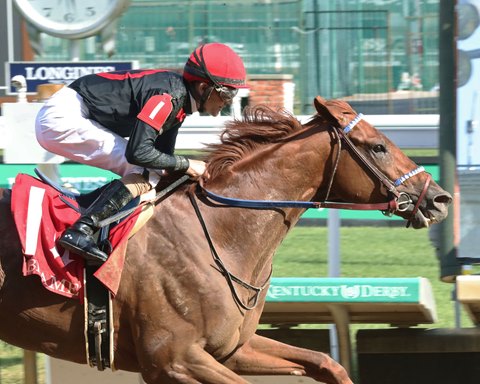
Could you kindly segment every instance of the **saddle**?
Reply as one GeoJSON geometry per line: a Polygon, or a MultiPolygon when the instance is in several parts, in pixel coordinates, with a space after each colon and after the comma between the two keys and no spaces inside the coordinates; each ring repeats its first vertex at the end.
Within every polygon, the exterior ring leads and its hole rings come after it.
{"type": "Polygon", "coordinates": [[[106,219],[97,235],[98,245],[111,257],[101,266],[90,266],[81,258],[64,250],[56,245],[56,238],[86,210],[102,191],[103,187],[87,194],[80,194],[58,185],[39,170],[34,169],[38,178],[23,174],[17,175],[12,191],[12,212],[22,245],[24,256],[23,275],[35,274],[39,276],[45,288],[55,293],[71,298],[75,298],[84,302],[86,346],[89,365],[103,371],[107,366],[113,368],[113,331],[112,298],[117,292],[123,266],[127,240],[153,215],[153,204],[144,204],[140,206],[141,198],[134,199],[114,218],[106,219]]]}
{"type": "MultiPolygon", "coordinates": [[[[85,260],[85,283],[84,296],[86,347],[88,362],[90,366],[102,371],[106,368],[113,368],[113,336],[112,293],[94,276],[100,266],[91,265],[85,260]]],[[[100,194],[104,187],[99,188],[87,194],[82,194],[72,191],[57,184],[36,168],[35,174],[46,184],[58,191],[63,202],[81,215],[95,200],[100,194]],[[71,204],[73,199],[77,204],[71,204]]],[[[97,235],[97,243],[100,249],[109,255],[113,252],[113,246],[109,239],[110,229],[117,225],[133,213],[140,204],[141,198],[137,197],[124,207],[117,216],[119,218],[109,218],[101,227],[97,235]]],[[[153,212],[149,212],[148,216],[142,220],[142,226],[150,217],[153,212]]],[[[129,237],[133,236],[132,232],[129,237]]]]}
{"type": "Polygon", "coordinates": [[[102,192],[101,188],[86,194],[80,194],[64,188],[51,180],[39,170],[35,169],[38,179],[29,175],[18,174],[12,189],[12,213],[20,239],[24,256],[23,271],[24,276],[35,274],[39,276],[44,287],[57,294],[83,301],[85,309],[88,363],[102,371],[107,367],[113,368],[113,350],[112,297],[117,293],[124,264],[127,240],[143,226],[153,214],[155,203],[167,195],[190,178],[186,174],[157,192],[153,190],[148,194],[135,199],[128,204],[117,214],[101,222],[97,240],[99,247],[109,255],[108,260],[100,266],[86,265],[85,260],[57,246],[56,240],[66,228],[73,224],[98,196],[102,192]]]}

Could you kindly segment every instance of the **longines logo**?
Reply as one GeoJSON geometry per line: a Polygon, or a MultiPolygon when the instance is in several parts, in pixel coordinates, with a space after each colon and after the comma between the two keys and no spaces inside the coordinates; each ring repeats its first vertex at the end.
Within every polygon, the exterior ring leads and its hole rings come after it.
{"type": "MultiPolygon", "coordinates": [[[[36,62],[32,61],[24,62],[9,62],[5,63],[6,69],[5,73],[6,79],[6,84],[10,84],[13,77],[18,75],[25,76],[27,88],[27,93],[33,94],[37,92],[38,85],[47,83],[64,84],[69,84],[78,78],[86,75],[112,71],[129,70],[138,68],[138,61],[76,61],[36,62]]],[[[6,92],[11,95],[16,94],[16,90],[12,84],[6,92]]]]}
{"type": "Polygon", "coordinates": [[[106,72],[115,70],[115,66],[44,66],[36,67],[30,66],[32,67],[25,67],[26,80],[46,80],[44,81],[53,80],[74,80],[85,75],[106,72]]]}

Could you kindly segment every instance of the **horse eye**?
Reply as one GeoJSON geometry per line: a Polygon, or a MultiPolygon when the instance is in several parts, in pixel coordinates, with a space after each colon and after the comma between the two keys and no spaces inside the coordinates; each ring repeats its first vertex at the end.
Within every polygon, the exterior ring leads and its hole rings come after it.
{"type": "Polygon", "coordinates": [[[373,151],[376,153],[381,153],[379,152],[385,153],[386,151],[386,149],[384,145],[380,144],[377,144],[373,146],[373,151]]]}

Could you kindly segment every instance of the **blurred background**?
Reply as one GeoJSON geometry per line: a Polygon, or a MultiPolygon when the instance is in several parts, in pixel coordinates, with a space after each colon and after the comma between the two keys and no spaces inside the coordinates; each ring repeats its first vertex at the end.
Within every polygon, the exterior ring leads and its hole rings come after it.
{"type": "MultiPolygon", "coordinates": [[[[133,0],[123,15],[98,34],[79,41],[78,56],[80,60],[138,60],[140,68],[160,68],[181,70],[189,54],[200,43],[216,41],[229,45],[244,59],[248,73],[252,78],[263,78],[267,75],[284,75],[292,78],[295,88],[293,105],[295,113],[308,114],[312,112],[312,100],[317,94],[327,98],[345,98],[365,114],[386,113],[400,113],[429,114],[438,112],[438,26],[439,0],[348,0],[328,1],[306,0],[245,0],[241,1],[195,0],[184,1],[133,0]]],[[[71,59],[70,40],[50,36],[29,25],[13,25],[15,32],[21,31],[14,60],[63,61],[71,59]]],[[[24,24],[14,8],[14,22],[24,24]]]]}

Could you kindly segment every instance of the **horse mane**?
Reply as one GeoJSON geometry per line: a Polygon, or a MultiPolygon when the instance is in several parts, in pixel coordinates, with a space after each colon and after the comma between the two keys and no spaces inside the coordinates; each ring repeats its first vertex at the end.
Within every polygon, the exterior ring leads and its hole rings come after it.
{"type": "Polygon", "coordinates": [[[207,153],[206,160],[208,164],[208,171],[211,178],[213,178],[232,165],[266,144],[279,141],[286,138],[291,134],[303,128],[302,124],[290,113],[283,109],[276,111],[269,107],[264,105],[258,105],[253,107],[244,109],[242,120],[234,119],[226,123],[225,128],[220,135],[220,143],[209,145],[206,149],[207,153]]]}

